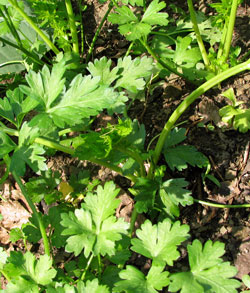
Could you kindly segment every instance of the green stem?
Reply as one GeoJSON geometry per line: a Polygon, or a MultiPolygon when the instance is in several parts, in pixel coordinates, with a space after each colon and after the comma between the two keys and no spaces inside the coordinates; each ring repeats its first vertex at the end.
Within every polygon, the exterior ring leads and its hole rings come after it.
{"type": "Polygon", "coordinates": [[[223,31],[219,47],[217,55],[217,59],[221,58],[222,54],[223,54],[223,50],[225,45],[225,43],[227,32],[228,25],[227,21],[226,21],[223,28],[223,31]]]}
{"type": "Polygon", "coordinates": [[[95,44],[102,28],[110,12],[114,6],[113,5],[109,5],[109,7],[101,21],[92,40],[88,53],[86,59],[86,63],[88,63],[92,54],[94,47],[95,44]]]}
{"type": "Polygon", "coordinates": [[[73,45],[73,52],[77,55],[79,55],[79,46],[77,32],[75,21],[75,18],[71,2],[71,0],[65,0],[65,4],[68,16],[69,22],[69,28],[70,28],[73,45]]]}
{"type": "Polygon", "coordinates": [[[33,21],[22,9],[18,6],[17,1],[11,0],[9,0],[10,4],[17,10],[26,21],[36,32],[50,48],[56,55],[60,53],[60,52],[56,47],[50,40],[42,31],[33,21]]]}
{"type": "Polygon", "coordinates": [[[83,55],[84,51],[84,31],[83,22],[82,7],[81,0],[78,0],[78,5],[80,16],[80,32],[81,48],[81,55],[83,55]]]}
{"type": "Polygon", "coordinates": [[[97,255],[98,265],[98,280],[100,281],[101,280],[102,270],[102,265],[101,258],[100,254],[97,255]]]}
{"type": "Polygon", "coordinates": [[[207,68],[209,67],[210,63],[205,47],[200,33],[198,25],[194,8],[192,0],[187,0],[189,10],[191,19],[193,26],[194,32],[195,30],[196,37],[204,63],[207,68]]]}
{"type": "Polygon", "coordinates": [[[135,41],[131,42],[126,52],[125,57],[129,55],[132,48],[134,44],[134,42],[135,41]]]}
{"type": "Polygon", "coordinates": [[[152,57],[164,68],[187,80],[192,83],[194,83],[194,81],[189,80],[189,79],[172,66],[169,63],[169,65],[165,62],[160,59],[150,47],[147,43],[140,39],[139,41],[141,42],[141,43],[152,57]]]}
{"type": "Polygon", "coordinates": [[[141,157],[137,152],[136,150],[132,151],[119,145],[115,146],[114,145],[114,149],[116,149],[121,152],[128,155],[128,156],[132,158],[139,164],[141,173],[141,176],[144,177],[146,176],[146,172],[144,164],[144,160],[141,157]]]}
{"type": "Polygon", "coordinates": [[[160,155],[166,139],[169,133],[176,122],[186,109],[198,98],[208,90],[220,83],[226,79],[241,72],[246,70],[250,70],[250,59],[245,62],[235,66],[223,72],[212,78],[203,84],[190,94],[177,108],[172,114],[165,125],[161,133],[157,143],[155,149],[153,157],[153,163],[150,168],[149,175],[147,176],[151,177],[153,176],[154,166],[157,165],[160,155]]]}
{"type": "Polygon", "coordinates": [[[224,47],[223,52],[223,61],[226,62],[228,58],[231,45],[234,28],[236,16],[238,4],[238,0],[233,0],[231,9],[229,21],[228,25],[226,38],[224,47]]]}
{"type": "MultiPolygon", "coordinates": [[[[37,137],[39,138],[35,138],[34,142],[48,147],[71,155],[75,155],[75,151],[73,148],[67,147],[61,144],[48,139],[49,138],[37,137]]],[[[130,174],[124,175],[121,168],[112,164],[107,162],[100,159],[93,158],[89,158],[88,161],[89,161],[96,164],[101,165],[110,169],[134,182],[136,182],[137,178],[136,176],[130,174]]],[[[11,129],[1,125],[1,130],[10,135],[15,136],[19,136],[19,134],[17,130],[11,129]]]]}
{"type": "Polygon", "coordinates": [[[11,276],[10,278],[8,274],[5,274],[7,273],[3,270],[0,270],[0,272],[9,283],[11,282],[11,276]]]}
{"type": "Polygon", "coordinates": [[[24,61],[22,60],[15,60],[11,61],[8,61],[1,64],[0,63],[0,68],[10,65],[17,64],[24,64],[24,61]]]}
{"type": "Polygon", "coordinates": [[[19,176],[17,175],[15,171],[13,171],[12,174],[20,189],[22,193],[29,205],[38,224],[43,240],[45,253],[49,256],[50,256],[50,250],[48,238],[47,236],[45,227],[40,215],[39,214],[36,209],[36,208],[29,195],[19,176]]]}
{"type": "Polygon", "coordinates": [[[250,208],[250,204],[239,204],[234,205],[220,204],[216,203],[208,202],[202,200],[194,199],[194,203],[195,202],[205,205],[218,208],[250,208]]]}
{"type": "Polygon", "coordinates": [[[3,18],[9,29],[12,35],[15,39],[17,43],[20,47],[22,47],[22,43],[13,23],[10,17],[7,9],[5,5],[4,7],[5,15],[3,12],[1,8],[0,9],[0,14],[3,18]]]}
{"type": "Polygon", "coordinates": [[[40,59],[35,56],[31,55],[33,54],[31,53],[24,48],[23,47],[19,47],[19,46],[1,37],[0,36],[0,41],[8,45],[21,51],[32,59],[33,61],[34,62],[40,65],[43,65],[44,64],[40,59]]]}
{"type": "Polygon", "coordinates": [[[92,252],[91,256],[90,256],[86,266],[80,279],[82,280],[80,281],[83,281],[85,277],[87,271],[93,259],[94,255],[92,252]]]}

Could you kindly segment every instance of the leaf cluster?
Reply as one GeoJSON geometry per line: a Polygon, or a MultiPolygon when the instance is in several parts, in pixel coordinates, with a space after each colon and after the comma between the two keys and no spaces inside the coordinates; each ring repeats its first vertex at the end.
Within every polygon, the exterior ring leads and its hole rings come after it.
{"type": "MultiPolygon", "coordinates": [[[[154,225],[147,219],[136,232],[136,237],[130,240],[126,235],[128,231],[129,224],[125,222],[123,218],[115,219],[114,214],[119,202],[116,198],[119,191],[113,182],[106,182],[104,186],[99,185],[95,192],[89,192],[82,203],[81,208],[70,211],[52,207],[49,212],[49,221],[53,228],[52,235],[57,238],[57,242],[52,241],[51,245],[57,245],[60,238],[64,237],[62,244],[67,252],[75,255],[74,259],[65,264],[64,270],[58,268],[47,255],[42,255],[38,259],[29,251],[24,253],[12,251],[9,257],[1,248],[0,253],[0,271],[9,281],[5,292],[113,292],[156,292],[168,287],[169,292],[189,292],[190,288],[196,288],[197,292],[207,292],[207,287],[212,292],[235,292],[240,285],[238,281],[231,279],[237,271],[221,258],[224,253],[224,244],[217,242],[207,241],[204,246],[197,239],[187,246],[190,270],[183,272],[171,273],[171,268],[180,256],[178,248],[189,236],[189,227],[177,221],[172,223],[168,218],[154,225]],[[152,260],[151,267],[145,275],[137,268],[131,265],[122,266],[131,258],[131,250],[152,260]],[[168,271],[164,268],[168,264],[168,271]]],[[[28,232],[23,228],[23,234],[28,232]]]]}

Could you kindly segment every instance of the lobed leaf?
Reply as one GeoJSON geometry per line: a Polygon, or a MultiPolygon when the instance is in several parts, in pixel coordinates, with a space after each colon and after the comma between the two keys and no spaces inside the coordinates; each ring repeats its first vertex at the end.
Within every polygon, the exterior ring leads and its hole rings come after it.
{"type": "Polygon", "coordinates": [[[118,61],[117,68],[118,66],[120,73],[121,71],[120,77],[117,81],[115,87],[122,87],[130,91],[135,93],[139,90],[143,90],[145,83],[144,78],[148,77],[151,75],[153,66],[153,62],[152,58],[149,58],[145,56],[141,58],[137,58],[133,60],[132,61],[131,56],[127,56],[122,59],[118,59],[118,61]]]}
{"type": "Polygon", "coordinates": [[[185,241],[188,237],[189,226],[185,225],[180,225],[180,222],[178,221],[172,224],[169,219],[165,219],[163,222],[159,222],[157,225],[153,225],[149,220],[146,220],[144,224],[136,232],[137,238],[131,240],[132,245],[131,249],[136,252],[143,255],[156,261],[161,264],[167,264],[173,266],[173,261],[178,258],[180,254],[177,250],[177,246],[181,244],[181,242],[185,241]]]}
{"type": "Polygon", "coordinates": [[[134,293],[139,293],[143,292],[148,293],[154,293],[159,292],[155,290],[160,290],[169,284],[169,280],[168,278],[169,272],[162,272],[163,268],[160,266],[152,266],[146,277],[141,271],[136,268],[132,266],[128,265],[125,270],[122,270],[119,275],[122,280],[115,283],[116,289],[120,292],[134,293]]]}
{"type": "Polygon", "coordinates": [[[37,101],[44,106],[44,109],[49,109],[51,105],[59,95],[62,91],[65,83],[65,78],[62,78],[65,72],[66,68],[65,62],[61,61],[53,66],[51,73],[46,65],[45,65],[40,72],[36,73],[34,71],[30,70],[26,76],[26,80],[29,86],[21,85],[20,88],[23,93],[31,97],[37,101]]]}
{"type": "Polygon", "coordinates": [[[188,164],[192,166],[197,166],[201,168],[207,166],[209,162],[206,156],[199,152],[197,150],[195,147],[187,145],[178,145],[180,146],[176,146],[173,148],[164,148],[164,156],[167,163],[171,170],[174,170],[175,168],[180,171],[187,168],[188,164]]]}
{"type": "Polygon", "coordinates": [[[67,240],[66,250],[69,252],[74,252],[76,256],[80,254],[83,249],[85,257],[88,257],[91,251],[96,255],[100,254],[105,255],[114,255],[115,251],[115,242],[122,238],[122,234],[126,234],[126,231],[129,225],[120,218],[117,220],[113,215],[120,201],[114,199],[120,190],[115,189],[115,185],[111,182],[106,182],[104,188],[98,186],[96,194],[88,193],[85,199],[85,203],[83,204],[81,209],[76,209],[74,213],[72,212],[62,214],[62,219],[61,223],[65,228],[61,235],[71,235],[67,240]]]}
{"type": "Polygon", "coordinates": [[[177,178],[175,179],[171,179],[164,182],[161,187],[160,192],[160,196],[163,203],[165,207],[166,211],[169,215],[178,217],[179,215],[179,210],[178,205],[180,204],[183,206],[190,205],[193,203],[193,199],[191,195],[190,197],[191,192],[184,188],[189,184],[182,178],[177,178]]]}
{"type": "MultiPolygon", "coordinates": [[[[4,270],[6,270],[11,278],[11,282],[8,283],[7,288],[7,292],[26,292],[24,291],[20,291],[20,288],[28,290],[28,288],[32,288],[34,290],[34,288],[38,288],[39,285],[45,286],[51,283],[53,279],[56,275],[56,270],[52,268],[52,259],[50,259],[48,255],[42,255],[37,261],[33,254],[29,251],[24,254],[17,252],[13,251],[8,259],[8,263],[4,266],[4,270]]],[[[38,292],[38,291],[29,291],[32,292],[38,292]]]]}
{"type": "Polygon", "coordinates": [[[208,239],[203,248],[200,240],[194,240],[192,244],[188,246],[188,254],[190,267],[190,271],[186,272],[177,273],[170,275],[171,282],[169,288],[169,292],[176,292],[180,290],[181,293],[187,293],[192,291],[199,292],[213,292],[224,293],[229,292],[236,293],[241,284],[238,280],[231,279],[237,272],[236,268],[232,266],[227,262],[223,262],[222,256],[225,252],[223,243],[218,242],[212,243],[212,241],[208,239]]]}
{"type": "Polygon", "coordinates": [[[109,108],[115,101],[118,95],[112,89],[105,86],[99,86],[100,78],[98,77],[85,76],[77,75],[70,84],[70,88],[64,93],[57,105],[47,110],[47,112],[52,118],[54,122],[57,126],[62,128],[66,125],[74,126],[82,122],[83,118],[87,118],[92,115],[96,115],[105,108],[109,108]]]}
{"type": "Polygon", "coordinates": [[[145,23],[147,23],[151,25],[159,25],[164,26],[168,25],[168,14],[166,13],[159,13],[159,11],[166,7],[166,6],[165,2],[159,2],[159,0],[155,0],[151,2],[147,8],[143,16],[141,21],[145,23]]]}

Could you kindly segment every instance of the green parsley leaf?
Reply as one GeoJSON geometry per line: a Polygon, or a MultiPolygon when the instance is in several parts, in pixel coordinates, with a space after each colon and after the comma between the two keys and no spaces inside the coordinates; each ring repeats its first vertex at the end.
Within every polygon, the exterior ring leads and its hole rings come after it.
{"type": "Polygon", "coordinates": [[[85,293],[108,293],[110,292],[107,286],[105,285],[100,285],[97,278],[92,280],[90,282],[90,280],[85,283],[87,284],[83,284],[83,282],[78,282],[77,288],[78,290],[78,292],[85,293]]]}
{"type": "Polygon", "coordinates": [[[16,145],[9,136],[2,131],[0,129],[0,158],[2,158],[7,154],[14,150],[16,146],[16,145]]]}
{"type": "Polygon", "coordinates": [[[25,292],[23,291],[10,291],[13,289],[17,290],[17,288],[25,283],[27,285],[35,288],[39,285],[45,286],[51,283],[56,274],[57,273],[55,269],[51,268],[52,264],[52,259],[47,255],[43,255],[37,260],[31,252],[27,252],[23,254],[19,252],[12,251],[8,259],[8,263],[5,265],[4,270],[6,270],[11,278],[11,283],[10,281],[7,287],[8,292],[25,292]]]}
{"type": "Polygon", "coordinates": [[[165,219],[163,222],[159,222],[157,225],[153,225],[149,220],[146,220],[144,224],[136,232],[137,237],[131,240],[132,245],[131,249],[136,252],[145,256],[162,265],[166,264],[173,266],[173,261],[177,259],[180,255],[177,250],[177,246],[181,244],[181,242],[185,241],[188,237],[189,226],[185,225],[180,225],[179,221],[172,223],[169,219],[165,219]]]}
{"type": "Polygon", "coordinates": [[[202,57],[200,51],[201,50],[197,47],[192,48],[191,46],[192,38],[187,36],[183,38],[181,37],[177,37],[176,44],[176,48],[175,52],[173,56],[173,60],[176,64],[180,65],[184,65],[190,67],[194,66],[202,57]]]}
{"type": "Polygon", "coordinates": [[[124,222],[124,220],[120,218],[117,220],[113,215],[119,204],[119,200],[114,200],[120,190],[114,188],[115,186],[113,182],[106,182],[103,189],[100,185],[98,186],[96,194],[88,193],[85,199],[85,203],[83,204],[81,209],[76,209],[75,212],[63,213],[61,223],[65,228],[61,235],[71,235],[67,240],[66,251],[70,252],[74,252],[76,256],[80,254],[83,249],[85,257],[88,257],[91,251],[96,255],[100,254],[104,255],[108,254],[110,256],[115,254],[115,242],[122,238],[121,234],[125,234],[129,224],[124,222]]]}
{"type": "Polygon", "coordinates": [[[133,187],[128,190],[135,196],[135,200],[136,202],[135,207],[139,213],[147,212],[150,207],[151,209],[154,205],[154,201],[156,193],[159,187],[158,183],[153,180],[145,178],[137,178],[137,182],[136,182],[133,187]]]}
{"type": "Polygon", "coordinates": [[[157,13],[161,10],[166,7],[166,3],[162,1],[162,2],[159,3],[159,0],[155,0],[151,2],[145,12],[142,19],[142,22],[150,24],[151,26],[154,25],[159,25],[164,26],[168,25],[168,19],[167,21],[168,15],[167,13],[157,13]]]}
{"type": "Polygon", "coordinates": [[[209,162],[206,156],[199,152],[197,150],[195,147],[187,145],[180,145],[172,148],[164,148],[164,156],[167,163],[171,170],[177,169],[178,171],[182,171],[182,170],[187,168],[189,163],[192,166],[197,166],[201,168],[207,166],[209,162]]]}
{"type": "Polygon", "coordinates": [[[122,3],[127,4],[129,4],[133,6],[137,5],[138,6],[143,6],[143,0],[122,0],[122,3]]]}
{"type": "Polygon", "coordinates": [[[156,289],[160,290],[169,284],[169,280],[168,278],[169,272],[162,272],[163,268],[159,266],[152,266],[147,276],[146,276],[136,268],[132,266],[128,265],[125,270],[122,270],[119,274],[120,278],[124,280],[118,282],[114,284],[120,293],[124,291],[128,293],[139,293],[143,292],[148,293],[157,293],[156,289]]]}
{"type": "Polygon", "coordinates": [[[93,132],[85,134],[79,136],[74,139],[73,140],[73,146],[75,149],[74,157],[75,156],[82,160],[86,160],[90,158],[103,158],[107,157],[112,149],[112,141],[110,137],[110,136],[101,134],[96,132],[93,132]]]}
{"type": "Polygon", "coordinates": [[[160,192],[160,196],[163,203],[166,208],[166,211],[169,215],[178,217],[179,215],[179,210],[178,205],[180,204],[183,206],[190,205],[193,203],[193,199],[191,195],[190,197],[191,192],[189,190],[183,189],[189,184],[182,178],[178,178],[174,179],[171,179],[164,182],[161,187],[160,192]]]}
{"type": "Polygon", "coordinates": [[[110,69],[111,65],[111,59],[108,60],[107,57],[102,57],[100,60],[96,59],[95,58],[94,63],[90,62],[89,61],[88,66],[87,68],[93,77],[100,77],[100,84],[109,86],[117,79],[119,75],[117,74],[119,69],[118,67],[114,67],[111,71],[110,69]]]}
{"type": "Polygon", "coordinates": [[[87,118],[92,115],[96,115],[105,108],[109,108],[114,102],[118,94],[113,91],[114,90],[105,86],[99,86],[100,77],[83,76],[79,74],[72,81],[68,90],[62,95],[60,100],[57,105],[51,108],[46,111],[52,118],[55,124],[59,127],[63,128],[65,124],[72,126],[82,123],[83,118],[87,118]]]}
{"type": "MultiPolygon", "coordinates": [[[[168,13],[159,13],[159,11],[167,5],[163,2],[159,2],[159,0],[153,0],[149,5],[146,10],[141,20],[131,11],[131,9],[126,6],[116,8],[115,13],[111,13],[107,19],[114,24],[118,24],[120,33],[124,35],[130,41],[134,41],[143,37],[147,37],[147,35],[152,31],[152,26],[157,25],[168,25],[168,13]]],[[[139,4],[142,4],[140,0],[139,4]]]]}
{"type": "Polygon", "coordinates": [[[133,60],[132,61],[131,56],[127,56],[122,59],[118,59],[118,61],[117,68],[118,66],[120,73],[121,71],[120,77],[117,81],[115,87],[122,87],[134,93],[135,93],[139,90],[143,90],[144,88],[145,82],[144,78],[148,77],[151,75],[153,66],[153,59],[145,56],[141,58],[137,58],[133,60]]]}
{"type": "Polygon", "coordinates": [[[244,102],[238,102],[236,99],[234,92],[232,88],[230,88],[226,91],[222,93],[224,94],[221,94],[226,97],[231,101],[232,105],[229,105],[225,106],[219,110],[219,113],[225,123],[232,124],[233,124],[234,129],[239,129],[240,132],[245,133],[250,129],[250,110],[248,109],[240,109],[239,106],[244,102]]]}
{"type": "Polygon", "coordinates": [[[218,242],[212,243],[212,241],[208,239],[203,248],[200,240],[194,240],[192,244],[187,246],[190,268],[191,270],[187,272],[183,272],[172,274],[170,277],[171,282],[169,288],[170,292],[176,292],[180,290],[181,293],[198,292],[213,292],[224,293],[228,292],[232,293],[237,292],[236,288],[238,288],[242,285],[239,281],[231,279],[237,272],[236,268],[232,266],[227,262],[223,262],[222,256],[225,252],[223,243],[218,242]]]}
{"type": "Polygon", "coordinates": [[[39,129],[36,127],[30,127],[27,122],[24,122],[20,131],[19,130],[19,135],[18,146],[15,150],[14,154],[13,154],[10,166],[10,171],[15,170],[19,176],[23,176],[26,169],[25,164],[28,164],[33,170],[35,172],[47,170],[47,167],[45,162],[45,158],[42,156],[45,152],[42,146],[36,143],[33,143],[35,138],[39,136],[39,129]]]}
{"type": "Polygon", "coordinates": [[[34,71],[30,70],[26,76],[26,80],[29,86],[21,85],[20,88],[22,92],[36,100],[42,105],[44,106],[44,109],[49,109],[51,105],[59,95],[62,91],[65,83],[65,78],[62,78],[66,69],[65,62],[61,61],[53,66],[51,73],[46,65],[45,65],[40,72],[36,73],[34,71]]]}

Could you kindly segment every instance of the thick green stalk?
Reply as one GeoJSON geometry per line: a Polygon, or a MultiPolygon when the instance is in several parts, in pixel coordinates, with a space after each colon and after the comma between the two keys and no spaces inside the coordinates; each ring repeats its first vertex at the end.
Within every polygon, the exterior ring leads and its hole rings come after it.
{"type": "Polygon", "coordinates": [[[75,21],[75,18],[71,2],[71,0],[65,0],[65,4],[68,15],[69,22],[69,26],[71,33],[73,45],[73,52],[77,55],[79,55],[79,46],[77,32],[75,21]]]}
{"type": "Polygon", "coordinates": [[[240,204],[236,205],[238,204],[233,205],[221,204],[211,202],[207,202],[202,200],[194,199],[195,202],[208,206],[219,208],[250,208],[250,204],[240,204]]]}
{"type": "Polygon", "coordinates": [[[25,20],[37,33],[50,48],[56,55],[60,53],[60,52],[56,47],[50,40],[42,31],[33,21],[22,9],[18,6],[17,1],[11,0],[9,0],[10,4],[14,7],[25,20]]]}
{"type": "Polygon", "coordinates": [[[194,8],[192,0],[187,0],[189,10],[191,19],[193,26],[194,32],[195,30],[196,37],[204,63],[207,68],[209,67],[210,63],[205,47],[200,33],[198,25],[194,8]]]}
{"type": "MultiPolygon", "coordinates": [[[[36,138],[35,138],[34,142],[48,147],[69,154],[73,156],[75,154],[75,150],[74,149],[53,141],[46,138],[40,137],[36,138]]],[[[130,174],[126,175],[124,175],[121,168],[112,164],[107,162],[100,159],[93,158],[89,158],[88,161],[108,168],[127,178],[133,182],[136,182],[136,176],[130,174]]],[[[0,130],[1,130],[8,134],[12,136],[19,136],[19,135],[18,131],[7,127],[1,124],[0,126],[0,130]]]]}
{"type": "Polygon", "coordinates": [[[102,28],[104,23],[106,20],[110,12],[114,6],[110,4],[109,7],[98,27],[92,41],[86,58],[86,63],[88,63],[92,54],[94,47],[95,44],[102,28]]]}
{"type": "Polygon", "coordinates": [[[227,31],[227,33],[224,46],[223,53],[223,61],[226,62],[228,58],[230,50],[232,39],[234,28],[236,16],[238,4],[238,0],[233,0],[231,9],[229,21],[227,31]]]}
{"type": "Polygon", "coordinates": [[[44,224],[39,214],[36,209],[36,208],[29,195],[19,176],[17,175],[15,171],[13,171],[12,174],[20,189],[22,193],[29,205],[38,224],[43,240],[45,253],[49,256],[50,256],[50,248],[49,243],[44,224]]]}
{"type": "Polygon", "coordinates": [[[163,147],[166,139],[169,133],[179,118],[188,107],[198,98],[208,90],[220,83],[226,79],[241,72],[246,70],[250,70],[250,59],[245,62],[241,64],[235,66],[223,72],[212,78],[203,84],[190,94],[177,108],[172,114],[165,125],[161,133],[154,151],[153,159],[153,163],[150,168],[149,177],[153,177],[154,167],[158,162],[163,147]]]}

